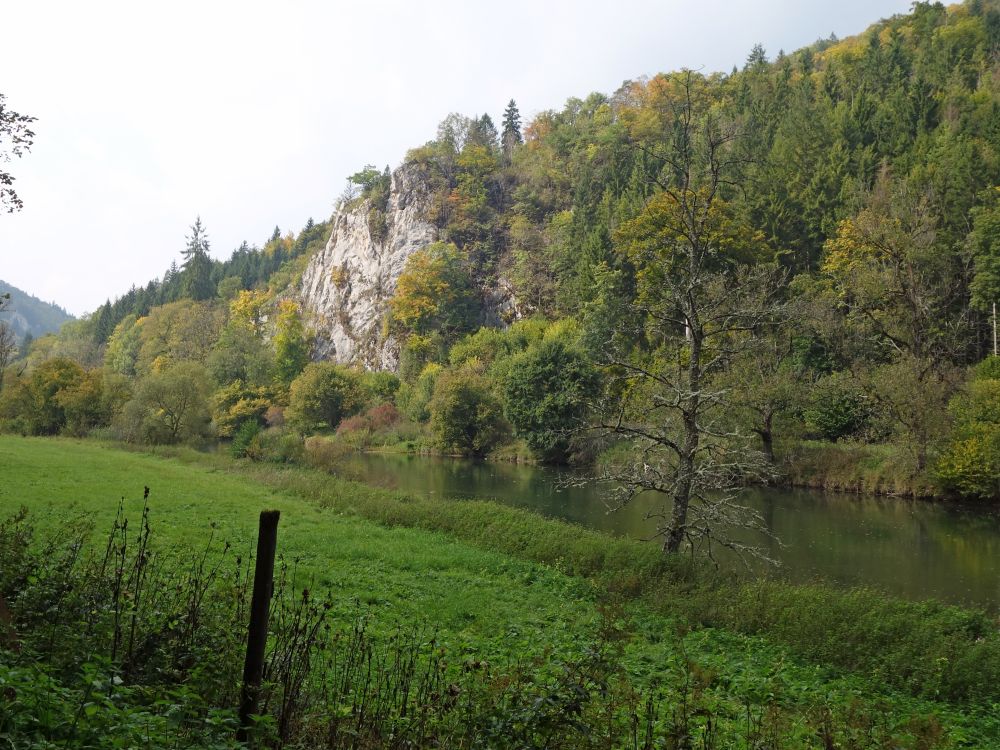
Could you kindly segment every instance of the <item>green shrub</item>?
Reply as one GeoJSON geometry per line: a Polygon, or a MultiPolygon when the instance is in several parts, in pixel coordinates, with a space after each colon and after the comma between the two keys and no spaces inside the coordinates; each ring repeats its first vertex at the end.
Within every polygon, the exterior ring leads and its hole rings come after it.
{"type": "Polygon", "coordinates": [[[849,374],[838,372],[819,380],[814,388],[810,404],[804,412],[807,427],[828,440],[835,440],[860,433],[865,427],[869,418],[869,410],[864,394],[849,374]]]}
{"type": "Polygon", "coordinates": [[[972,380],[996,380],[1000,381],[1000,356],[996,356],[990,355],[977,364],[972,369],[972,380]]]}
{"type": "Polygon", "coordinates": [[[276,428],[269,428],[259,431],[250,441],[245,452],[245,456],[255,462],[263,462],[293,464],[302,463],[305,457],[304,445],[302,436],[297,433],[276,428]]]}
{"type": "Polygon", "coordinates": [[[531,449],[546,462],[566,462],[570,453],[572,430],[581,425],[590,401],[597,393],[599,386],[599,376],[596,369],[583,353],[569,346],[557,337],[531,346],[528,350],[512,358],[503,386],[507,416],[531,449]]]}
{"type": "Polygon", "coordinates": [[[360,373],[361,384],[367,402],[373,406],[384,403],[393,401],[400,386],[400,379],[392,372],[381,371],[367,372],[360,373]]]}
{"type": "Polygon", "coordinates": [[[513,348],[515,343],[506,331],[484,327],[455,343],[449,351],[449,360],[452,366],[459,366],[475,359],[488,366],[498,357],[508,356],[518,350],[513,348]]]}
{"type": "Polygon", "coordinates": [[[251,444],[256,436],[261,432],[262,428],[259,422],[255,420],[248,420],[243,422],[234,435],[230,448],[230,452],[233,457],[238,458],[246,457],[251,444]]]}
{"type": "Polygon", "coordinates": [[[431,430],[438,444],[444,451],[467,455],[483,456],[510,438],[510,427],[503,415],[502,404],[492,393],[486,380],[482,376],[462,370],[455,372],[444,372],[436,379],[433,397],[428,406],[431,430]]]}
{"type": "Polygon", "coordinates": [[[302,432],[311,432],[335,428],[342,419],[356,413],[363,407],[365,398],[359,374],[345,367],[328,362],[318,362],[307,365],[303,372],[291,384],[289,403],[285,416],[288,422],[302,432]]]}
{"type": "Polygon", "coordinates": [[[413,384],[404,381],[397,395],[397,405],[401,412],[414,422],[426,422],[430,417],[428,406],[433,396],[435,383],[443,369],[440,364],[432,363],[425,366],[413,384]]]}
{"type": "Polygon", "coordinates": [[[351,447],[340,442],[320,436],[312,436],[305,439],[303,448],[304,456],[304,463],[310,467],[324,471],[333,472],[340,464],[343,458],[351,452],[351,447]]]}
{"type": "MultiPolygon", "coordinates": [[[[945,491],[971,498],[984,499],[1000,498],[1000,379],[978,379],[978,372],[974,377],[952,401],[949,407],[956,422],[952,436],[935,465],[935,474],[945,491]]],[[[989,370],[992,363],[983,370],[989,370]]]]}

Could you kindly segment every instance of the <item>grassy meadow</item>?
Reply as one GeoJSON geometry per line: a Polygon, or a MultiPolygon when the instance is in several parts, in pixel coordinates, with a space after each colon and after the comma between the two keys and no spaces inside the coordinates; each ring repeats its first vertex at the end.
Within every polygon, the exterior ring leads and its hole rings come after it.
{"type": "MultiPolygon", "coordinates": [[[[332,630],[345,632],[363,615],[374,634],[388,638],[402,627],[438,644],[454,663],[486,661],[501,672],[529,665],[540,675],[551,675],[586,658],[598,640],[614,641],[613,671],[628,684],[633,703],[656,701],[664,738],[685,736],[705,747],[758,747],[769,736],[774,748],[1000,747],[997,687],[990,678],[1000,649],[995,630],[983,632],[984,615],[938,605],[895,602],[861,592],[849,595],[818,588],[702,580],[702,573],[667,565],[653,546],[609,537],[491,503],[446,501],[406,496],[349,482],[314,469],[253,464],[183,449],[140,454],[97,442],[0,436],[0,520],[26,506],[40,538],[57,531],[67,519],[83,519],[91,526],[90,543],[99,550],[122,502],[129,519],[141,519],[144,486],[148,486],[152,545],[183,560],[232,545],[228,555],[245,555],[252,545],[260,509],[281,509],[278,549],[295,577],[295,587],[330,593],[332,630]]],[[[520,746],[683,747],[679,744],[582,743],[583,729],[570,727],[566,745],[521,742],[520,746]]]]}

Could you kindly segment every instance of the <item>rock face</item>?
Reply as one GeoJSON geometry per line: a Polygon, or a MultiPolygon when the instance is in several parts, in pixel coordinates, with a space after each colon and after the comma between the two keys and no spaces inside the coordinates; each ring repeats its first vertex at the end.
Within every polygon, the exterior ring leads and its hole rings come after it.
{"type": "Polygon", "coordinates": [[[426,219],[429,197],[425,182],[417,168],[404,164],[392,174],[389,196],[384,212],[385,226],[370,221],[371,204],[364,202],[335,215],[331,236],[324,250],[312,258],[302,278],[300,294],[307,319],[316,336],[315,354],[317,358],[361,365],[369,369],[394,369],[398,356],[396,343],[383,335],[383,321],[388,301],[394,293],[397,280],[409,255],[438,239],[437,228],[426,219]],[[373,236],[371,226],[375,226],[378,236],[373,236]]]}

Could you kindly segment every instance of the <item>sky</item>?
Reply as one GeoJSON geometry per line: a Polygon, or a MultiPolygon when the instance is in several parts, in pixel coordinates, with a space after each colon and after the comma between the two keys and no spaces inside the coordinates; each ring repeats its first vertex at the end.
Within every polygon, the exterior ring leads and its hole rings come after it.
{"type": "Polygon", "coordinates": [[[506,102],[515,98],[524,119],[595,91],[611,93],[627,79],[683,68],[729,71],[759,42],[771,57],[836,33],[839,38],[857,33],[876,20],[909,10],[910,0],[683,0],[510,0],[489,4],[475,0],[367,0],[363,2],[182,0],[161,3],[35,0],[5,4],[0,32],[0,88],[10,109],[37,117],[32,152],[6,166],[26,207],[17,214],[0,214],[0,279],[80,316],[163,273],[179,256],[196,216],[207,226],[213,256],[224,260],[243,240],[261,246],[276,227],[297,232],[309,218],[328,219],[349,175],[369,164],[398,166],[408,149],[434,138],[437,124],[449,113],[488,114],[499,124],[506,102]]]}

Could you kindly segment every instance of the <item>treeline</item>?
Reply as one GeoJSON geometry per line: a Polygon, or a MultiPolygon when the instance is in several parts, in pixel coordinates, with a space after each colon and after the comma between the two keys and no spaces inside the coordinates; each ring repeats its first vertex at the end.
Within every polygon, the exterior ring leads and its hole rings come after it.
{"type": "Polygon", "coordinates": [[[257,397],[262,393],[279,400],[308,361],[310,344],[296,304],[287,298],[288,286],[299,277],[309,256],[324,245],[331,229],[328,222],[317,224],[310,219],[299,234],[282,236],[277,228],[261,250],[242,244],[224,263],[210,258],[208,235],[199,218],[191,228],[180,267],[174,264],[164,277],[106,303],[87,318],[65,324],[58,334],[41,337],[21,348],[5,370],[0,393],[0,421],[7,429],[28,434],[87,434],[103,429],[124,440],[146,442],[175,442],[231,435],[223,416],[213,423],[213,405],[239,394],[257,397]]]}
{"type": "MultiPolygon", "coordinates": [[[[771,479],[785,472],[804,482],[903,492],[932,491],[993,498],[1000,496],[1000,420],[993,405],[992,306],[1000,292],[1000,86],[997,76],[1000,3],[974,0],[954,7],[924,2],[845,41],[832,38],[772,59],[757,46],[739,71],[708,75],[686,72],[627,82],[613,94],[576,99],[525,124],[512,100],[497,127],[489,116],[448,115],[434,140],[410,152],[406,164],[423,175],[441,241],[410,256],[386,315],[384,335],[399,343],[399,376],[364,374],[311,361],[309,325],[285,290],[329,232],[328,224],[308,225],[297,238],[274,236],[261,251],[241,247],[226,264],[209,260],[201,223],[192,228],[182,266],[32,346],[25,359],[7,370],[0,415],[7,427],[33,432],[82,431],[101,424],[134,441],[245,434],[236,447],[276,443],[275,431],[339,430],[345,442],[363,445],[376,441],[480,455],[501,449],[550,461],[624,459],[643,451],[662,476],[705,477],[771,479]],[[66,357],[103,389],[101,417],[33,420],[31,409],[75,400],[46,381],[45,363],[66,357]],[[153,424],[170,412],[155,394],[185,378],[202,409],[186,426],[153,424]],[[846,444],[862,456],[835,482],[828,472],[846,444]],[[809,451],[811,475],[793,469],[809,451]],[[759,452],[762,461],[735,460],[759,452]]],[[[351,206],[364,206],[373,237],[385,228],[390,174],[368,166],[352,177],[351,206]]]]}
{"type": "Polygon", "coordinates": [[[316,224],[311,218],[297,236],[282,236],[278,226],[263,248],[251,247],[245,240],[225,262],[210,258],[207,232],[199,217],[193,226],[182,255],[184,263],[179,266],[174,261],[161,279],[152,280],[144,287],[134,287],[113,302],[108,300],[90,316],[90,330],[81,330],[82,335],[90,333],[96,346],[105,344],[117,325],[129,314],[144,318],[154,307],[186,298],[201,301],[219,298],[226,300],[241,290],[251,290],[263,286],[272,286],[271,279],[288,261],[308,255],[324,244],[329,234],[329,223],[316,224]]]}

